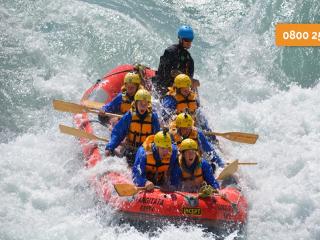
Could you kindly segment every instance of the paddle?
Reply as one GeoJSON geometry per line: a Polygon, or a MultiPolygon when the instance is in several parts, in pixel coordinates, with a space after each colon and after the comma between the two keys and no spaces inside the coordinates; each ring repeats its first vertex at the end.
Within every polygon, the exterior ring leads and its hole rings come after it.
{"type": "MultiPolygon", "coordinates": [[[[238,165],[257,165],[257,162],[238,162],[238,165]]],[[[231,162],[227,162],[227,165],[231,164],[229,163],[231,162]]]]}
{"type": "Polygon", "coordinates": [[[88,104],[88,106],[78,104],[69,102],[61,101],[63,100],[53,100],[53,105],[54,109],[60,111],[65,112],[78,113],[87,112],[104,115],[106,116],[117,117],[122,117],[122,115],[115,114],[111,113],[107,113],[99,109],[104,105],[101,103],[90,101],[85,101],[85,104],[88,104]]]}
{"type": "Polygon", "coordinates": [[[60,124],[59,126],[60,132],[66,134],[82,138],[86,138],[92,140],[100,140],[106,142],[108,142],[109,141],[105,138],[95,136],[94,134],[88,133],[84,131],[74,128],[63,125],[60,124]]]}
{"type": "Polygon", "coordinates": [[[135,185],[129,184],[114,184],[114,187],[119,196],[132,196],[136,194],[140,191],[146,190],[146,188],[144,187],[136,187],[135,185]]]}
{"type": "Polygon", "coordinates": [[[229,165],[225,167],[221,172],[217,178],[217,180],[223,180],[229,177],[233,174],[238,170],[238,166],[239,164],[238,160],[236,160],[232,162],[228,164],[229,165]]]}
{"type": "Polygon", "coordinates": [[[214,136],[214,135],[223,137],[231,141],[239,142],[244,143],[251,144],[255,144],[259,136],[260,135],[255,134],[238,132],[228,132],[224,133],[210,132],[204,132],[205,135],[210,136],[214,136]]]}

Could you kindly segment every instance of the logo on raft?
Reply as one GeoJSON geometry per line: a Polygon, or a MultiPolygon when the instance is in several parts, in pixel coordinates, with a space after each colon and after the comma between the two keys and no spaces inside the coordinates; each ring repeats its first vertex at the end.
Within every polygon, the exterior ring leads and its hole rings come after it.
{"type": "Polygon", "coordinates": [[[197,216],[201,215],[202,211],[201,212],[201,208],[183,208],[182,211],[183,209],[183,214],[188,215],[192,215],[197,216]]]}
{"type": "Polygon", "coordinates": [[[144,198],[139,198],[138,202],[144,204],[160,205],[163,206],[164,204],[164,200],[162,199],[154,198],[150,198],[146,197],[148,198],[142,197],[144,198]]]}

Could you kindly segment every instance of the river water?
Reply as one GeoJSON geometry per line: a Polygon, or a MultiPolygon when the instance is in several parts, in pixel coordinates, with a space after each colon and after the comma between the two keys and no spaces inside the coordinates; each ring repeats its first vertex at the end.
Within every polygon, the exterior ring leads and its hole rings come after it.
{"type": "MultiPolygon", "coordinates": [[[[224,1],[206,0],[169,0],[161,1],[117,0],[57,1],[41,0],[0,0],[0,7],[0,181],[0,239],[6,240],[21,239],[68,239],[72,240],[91,239],[215,239],[214,235],[207,234],[198,226],[168,226],[153,233],[141,232],[130,226],[113,224],[113,210],[96,202],[93,190],[87,187],[88,172],[83,169],[81,151],[75,139],[58,133],[58,123],[71,124],[71,115],[54,111],[51,105],[52,99],[63,99],[77,102],[87,88],[106,72],[118,65],[126,63],[142,63],[156,69],[161,55],[166,47],[177,42],[176,31],[181,24],[189,24],[194,28],[196,36],[190,51],[195,61],[195,75],[201,82],[200,92],[201,102],[211,126],[217,131],[240,131],[257,133],[261,136],[255,145],[238,144],[220,138],[227,159],[258,162],[257,166],[241,167],[239,173],[242,186],[249,202],[249,216],[247,230],[247,239],[293,239],[320,239],[320,186],[319,182],[320,166],[320,65],[319,61],[320,51],[318,47],[276,47],[274,43],[274,27],[277,22],[320,23],[320,4],[318,0],[297,1],[293,0],[228,0],[224,1]]],[[[228,240],[237,238],[237,231],[224,237],[228,240]]]]}

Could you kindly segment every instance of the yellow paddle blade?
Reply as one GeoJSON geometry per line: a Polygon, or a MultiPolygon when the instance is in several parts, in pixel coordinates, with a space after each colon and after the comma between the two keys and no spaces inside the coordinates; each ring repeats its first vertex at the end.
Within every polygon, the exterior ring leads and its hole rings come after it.
{"type": "Polygon", "coordinates": [[[255,144],[259,136],[260,135],[250,133],[234,132],[219,133],[215,132],[205,132],[205,135],[211,136],[214,135],[223,137],[231,141],[240,142],[240,143],[255,144]]]}
{"type": "Polygon", "coordinates": [[[234,160],[236,161],[231,162],[229,165],[224,168],[217,178],[217,180],[223,180],[229,177],[233,174],[238,170],[238,160],[234,160]]]}
{"type": "Polygon", "coordinates": [[[88,106],[86,105],[82,105],[74,103],[62,101],[63,100],[53,100],[53,103],[54,109],[59,111],[66,112],[77,113],[88,112],[103,115],[113,117],[122,117],[122,115],[104,112],[101,109],[101,108],[104,104],[97,102],[90,101],[88,100],[84,101],[84,104],[88,104],[88,106]]]}
{"type": "Polygon", "coordinates": [[[86,138],[92,140],[100,140],[106,142],[108,142],[108,140],[104,138],[98,137],[93,134],[74,128],[63,125],[60,124],[59,126],[60,132],[66,134],[82,138],[86,138]]]}
{"type": "Polygon", "coordinates": [[[130,184],[115,184],[114,187],[119,196],[132,196],[136,194],[139,190],[134,185],[130,184]]]}
{"type": "Polygon", "coordinates": [[[53,100],[53,105],[54,109],[60,111],[65,112],[78,113],[87,112],[88,108],[85,106],[84,106],[77,104],[69,102],[67,102],[60,100],[53,100]]]}
{"type": "Polygon", "coordinates": [[[106,104],[99,102],[91,101],[89,100],[85,100],[83,103],[84,105],[90,108],[100,109],[106,104]]]}

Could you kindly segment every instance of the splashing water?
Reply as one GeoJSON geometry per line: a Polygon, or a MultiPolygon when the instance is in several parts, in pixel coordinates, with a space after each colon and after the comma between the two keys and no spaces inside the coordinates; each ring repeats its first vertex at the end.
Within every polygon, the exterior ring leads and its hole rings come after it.
{"type": "MultiPolygon", "coordinates": [[[[183,1],[112,1],[91,0],[83,1],[11,1],[3,0],[0,5],[0,65],[1,134],[0,143],[0,196],[0,233],[1,239],[78,239],[215,239],[215,235],[206,233],[198,226],[169,226],[154,233],[139,231],[128,225],[115,225],[112,220],[115,213],[100,203],[96,203],[95,194],[86,184],[90,174],[83,170],[83,159],[76,140],[60,134],[57,127],[59,123],[71,124],[71,115],[54,112],[50,102],[55,98],[78,101],[87,88],[107,71],[120,64],[138,62],[157,68],[159,57],[165,48],[176,41],[176,28],[185,23],[192,25],[196,34],[191,53],[195,60],[196,76],[201,82],[200,92],[201,102],[211,125],[218,132],[232,131],[256,132],[261,136],[255,145],[246,145],[220,140],[227,157],[259,162],[256,167],[242,167],[240,171],[242,185],[250,205],[247,239],[320,239],[320,228],[318,223],[320,218],[320,187],[318,183],[320,146],[320,83],[320,48],[279,48],[274,45],[274,25],[279,22],[319,23],[320,2],[315,0],[305,1],[215,1],[211,0],[183,1]]],[[[237,231],[225,237],[225,240],[236,239],[237,231]]]]}

